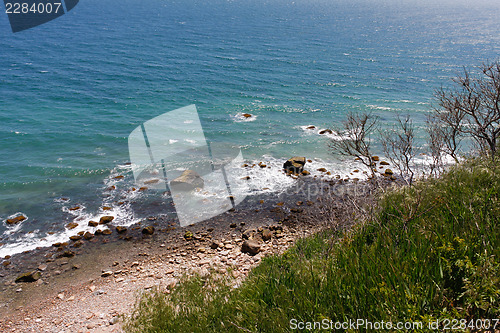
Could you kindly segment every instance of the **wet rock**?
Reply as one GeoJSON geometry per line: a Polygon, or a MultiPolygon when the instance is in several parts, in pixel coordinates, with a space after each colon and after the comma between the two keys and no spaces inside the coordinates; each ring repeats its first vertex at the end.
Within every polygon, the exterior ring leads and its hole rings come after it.
{"type": "Polygon", "coordinates": [[[380,164],[380,165],[385,166],[389,165],[391,164],[385,161],[381,161],[380,164]]]}
{"type": "Polygon", "coordinates": [[[246,118],[251,118],[252,116],[252,115],[248,113],[245,113],[241,115],[246,118]]]}
{"type": "Polygon", "coordinates": [[[82,246],[83,244],[84,243],[80,240],[75,242],[71,245],[75,248],[78,248],[82,246]]]}
{"type": "Polygon", "coordinates": [[[110,235],[112,234],[112,230],[110,229],[106,229],[102,231],[102,234],[105,235],[110,235]]]}
{"type": "Polygon", "coordinates": [[[103,231],[101,229],[97,229],[96,231],[95,229],[94,235],[97,236],[102,235],[103,231]]]}
{"type": "Polygon", "coordinates": [[[81,206],[77,206],[69,208],[70,211],[75,211],[81,209],[81,206]]]}
{"type": "Polygon", "coordinates": [[[386,169],[385,171],[385,175],[391,176],[395,173],[390,169],[386,169]]]}
{"type": "Polygon", "coordinates": [[[52,246],[58,248],[63,246],[63,243],[59,242],[55,242],[57,243],[53,243],[52,246]]]}
{"type": "Polygon", "coordinates": [[[73,236],[68,237],[71,239],[69,240],[76,241],[77,241],[81,239],[83,237],[79,235],[75,235],[73,236]]]}
{"type": "Polygon", "coordinates": [[[300,173],[305,176],[310,175],[310,172],[306,170],[304,170],[300,173]]]}
{"type": "Polygon", "coordinates": [[[313,125],[306,127],[306,129],[310,129],[311,130],[317,128],[313,125]]]}
{"type": "Polygon", "coordinates": [[[286,161],[283,166],[284,170],[290,172],[297,173],[301,173],[306,162],[306,158],[304,157],[299,157],[295,156],[286,161]]]}
{"type": "Polygon", "coordinates": [[[112,210],[112,207],[107,206],[103,206],[102,209],[103,211],[107,211],[112,210]]]}
{"type": "Polygon", "coordinates": [[[34,282],[40,279],[41,277],[41,273],[36,271],[32,271],[34,272],[29,272],[22,274],[17,277],[15,281],[16,283],[25,282],[34,282]]]}
{"type": "Polygon", "coordinates": [[[127,228],[122,226],[116,226],[116,230],[119,234],[127,232],[127,228]]]}
{"type": "Polygon", "coordinates": [[[38,270],[43,271],[45,271],[47,269],[47,265],[46,264],[42,264],[38,266],[38,270]]]}
{"type": "Polygon", "coordinates": [[[89,240],[93,238],[94,236],[95,235],[89,232],[85,232],[85,235],[84,233],[83,237],[85,240],[89,240]]]}
{"type": "Polygon", "coordinates": [[[217,249],[219,247],[219,243],[215,241],[213,241],[210,246],[212,249],[217,249]]]}
{"type": "Polygon", "coordinates": [[[69,257],[67,258],[75,256],[75,252],[68,250],[64,251],[61,255],[63,257],[69,257]]]}
{"type": "Polygon", "coordinates": [[[243,180],[248,180],[252,178],[250,176],[246,176],[241,178],[243,180]]]}
{"type": "Polygon", "coordinates": [[[150,235],[154,234],[154,230],[155,230],[153,226],[148,226],[142,229],[142,234],[149,235],[150,235]]]}
{"type": "Polygon", "coordinates": [[[320,168],[316,170],[322,172],[326,172],[328,171],[324,168],[320,168]]]}
{"type": "Polygon", "coordinates": [[[376,162],[380,160],[379,156],[372,156],[372,160],[376,162]]]}
{"type": "Polygon", "coordinates": [[[9,219],[6,220],[6,224],[11,225],[13,225],[21,222],[27,219],[26,218],[26,217],[22,215],[19,215],[19,216],[9,219]]]}
{"type": "Polygon", "coordinates": [[[257,242],[252,240],[245,240],[242,245],[241,250],[241,252],[250,254],[251,255],[255,255],[259,253],[261,245],[257,242]]]}
{"type": "Polygon", "coordinates": [[[185,170],[180,176],[170,182],[170,187],[175,190],[182,191],[189,191],[193,190],[197,188],[204,188],[204,182],[199,174],[192,170],[185,170]]]}
{"type": "Polygon", "coordinates": [[[333,131],[329,129],[323,129],[325,130],[321,130],[319,133],[320,135],[329,134],[333,134],[333,131]]]}
{"type": "Polygon", "coordinates": [[[114,216],[104,216],[100,218],[99,224],[105,224],[109,223],[114,220],[114,216]]]}
{"type": "Polygon", "coordinates": [[[237,224],[235,223],[231,223],[230,226],[230,228],[236,228],[237,226],[237,224]]]}
{"type": "Polygon", "coordinates": [[[93,227],[97,227],[99,223],[95,221],[89,221],[88,224],[88,226],[93,227]]]}
{"type": "Polygon", "coordinates": [[[265,241],[267,241],[271,239],[272,238],[272,234],[271,230],[267,229],[264,229],[262,233],[262,239],[265,241]]]}

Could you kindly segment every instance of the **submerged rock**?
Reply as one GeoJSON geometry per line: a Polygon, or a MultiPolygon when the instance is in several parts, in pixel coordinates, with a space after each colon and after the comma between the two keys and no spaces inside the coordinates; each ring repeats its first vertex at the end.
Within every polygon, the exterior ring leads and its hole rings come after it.
{"type": "Polygon", "coordinates": [[[32,271],[34,272],[29,272],[22,274],[17,277],[15,281],[16,283],[25,282],[34,282],[40,279],[41,278],[41,274],[40,272],[32,271]]]}
{"type": "Polygon", "coordinates": [[[248,113],[245,113],[241,115],[246,118],[251,118],[252,116],[252,115],[248,113]]]}
{"type": "Polygon", "coordinates": [[[185,170],[182,175],[178,177],[170,182],[170,187],[175,190],[182,191],[190,191],[196,188],[204,188],[204,182],[199,174],[192,170],[185,170]]]}
{"type": "Polygon", "coordinates": [[[95,221],[89,221],[88,224],[88,226],[95,227],[97,227],[99,223],[95,221]]]}
{"type": "Polygon", "coordinates": [[[78,223],[72,222],[71,222],[67,224],[66,227],[67,229],[71,230],[77,227],[78,227],[78,223]]]}
{"type": "Polygon", "coordinates": [[[306,162],[306,158],[304,157],[292,157],[284,163],[283,167],[286,171],[296,173],[301,173],[306,162]]]}
{"type": "Polygon", "coordinates": [[[122,226],[116,226],[116,231],[119,233],[123,233],[127,232],[127,228],[122,226]]]}

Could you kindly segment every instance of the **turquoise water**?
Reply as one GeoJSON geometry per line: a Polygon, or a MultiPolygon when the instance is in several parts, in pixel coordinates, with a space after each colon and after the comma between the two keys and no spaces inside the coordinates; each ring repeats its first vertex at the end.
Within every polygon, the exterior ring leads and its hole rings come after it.
{"type": "MultiPolygon", "coordinates": [[[[67,222],[99,215],[99,206],[129,198],[127,192],[111,195],[104,189],[115,183],[113,176],[125,174],[124,192],[131,183],[131,173],[125,164],[128,160],[127,136],[141,123],[168,111],[191,104],[197,105],[207,139],[211,142],[226,142],[242,147],[243,156],[250,161],[267,160],[272,166],[293,155],[303,155],[339,171],[346,165],[327,151],[328,138],[303,129],[307,124],[327,129],[338,123],[348,111],[371,111],[380,116],[383,126],[390,126],[397,112],[410,113],[416,122],[419,139],[424,138],[425,114],[431,110],[434,90],[450,81],[463,67],[497,59],[500,53],[500,4],[495,2],[470,5],[462,3],[361,2],[313,1],[191,1],[107,1],[85,0],[65,16],[38,27],[13,35],[5,15],[0,15],[0,167],[0,220],[22,211],[29,219],[13,229],[0,224],[1,242],[12,247],[0,247],[0,254],[11,254],[27,247],[11,245],[45,237],[47,231],[62,231],[67,222]],[[85,208],[82,212],[67,211],[74,204],[85,208]],[[252,113],[252,121],[243,121],[241,113],[252,113]]],[[[138,206],[115,212],[130,222],[148,215],[148,203],[158,199],[136,195],[133,200],[138,206]]],[[[271,184],[277,176],[269,173],[263,180],[271,184]]]]}

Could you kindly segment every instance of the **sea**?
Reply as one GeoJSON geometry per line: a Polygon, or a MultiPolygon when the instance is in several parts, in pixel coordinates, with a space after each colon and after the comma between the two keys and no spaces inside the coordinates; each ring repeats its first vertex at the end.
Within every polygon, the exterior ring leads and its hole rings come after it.
{"type": "MultiPolygon", "coordinates": [[[[62,241],[72,234],[89,229],[87,221],[112,214],[117,224],[130,225],[155,214],[172,214],[172,205],[166,205],[165,193],[135,189],[127,139],[131,132],[149,120],[171,111],[190,105],[196,106],[206,140],[210,143],[224,143],[240,149],[247,164],[262,162],[271,167],[256,168],[251,195],[282,192],[295,181],[281,172],[282,162],[293,156],[304,156],[311,160],[305,167],[314,173],[322,166],[343,177],[359,166],[353,161],[333,153],[328,144],[342,133],[319,135],[320,130],[338,128],[349,112],[370,112],[379,118],[381,132],[393,127],[397,115],[411,115],[416,131],[417,158],[424,158],[426,150],[426,116],[437,106],[434,97],[436,89],[453,85],[452,79],[466,69],[500,57],[500,1],[324,0],[219,0],[207,1],[185,0],[84,0],[65,15],[40,26],[13,34],[3,8],[0,4],[0,251],[1,257],[62,241]],[[23,213],[27,220],[15,225],[6,225],[5,220],[23,213]],[[65,227],[70,222],[79,223],[72,231],[65,227]]],[[[380,143],[373,138],[373,150],[382,155],[380,143]]]]}

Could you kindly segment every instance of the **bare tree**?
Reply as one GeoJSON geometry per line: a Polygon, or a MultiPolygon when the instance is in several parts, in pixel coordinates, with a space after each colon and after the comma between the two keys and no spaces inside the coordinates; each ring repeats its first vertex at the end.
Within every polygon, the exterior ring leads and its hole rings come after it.
{"type": "Polygon", "coordinates": [[[427,133],[428,135],[427,140],[431,155],[432,160],[430,166],[430,174],[437,176],[444,169],[443,154],[445,152],[443,135],[442,126],[436,119],[435,115],[429,115],[426,120],[427,128],[427,133]]]}
{"type": "Polygon", "coordinates": [[[412,163],[415,156],[414,143],[414,128],[413,123],[409,115],[408,115],[403,118],[399,114],[397,117],[397,124],[393,129],[381,133],[383,149],[385,154],[398,169],[403,179],[410,185],[412,185],[415,174],[412,163]]]}
{"type": "Polygon", "coordinates": [[[375,164],[371,150],[371,136],[376,130],[378,122],[378,118],[370,113],[354,113],[350,112],[347,116],[346,120],[342,122],[342,127],[335,130],[339,135],[344,132],[344,136],[336,140],[331,141],[330,146],[333,151],[345,156],[349,156],[357,158],[359,161],[370,169],[372,177],[375,177],[375,164]]]}
{"type": "Polygon", "coordinates": [[[481,74],[472,78],[470,72],[464,69],[464,75],[458,77],[453,80],[456,85],[454,89],[447,90],[441,89],[436,94],[440,108],[438,113],[438,118],[447,126],[451,124],[455,126],[454,130],[472,137],[483,151],[494,159],[497,152],[497,142],[500,135],[500,61],[489,64],[483,64],[480,68],[481,74]],[[447,123],[446,120],[452,120],[447,123]]]}

